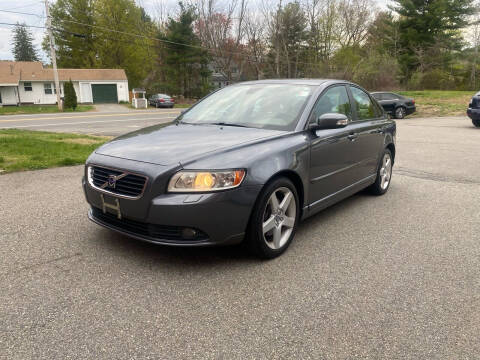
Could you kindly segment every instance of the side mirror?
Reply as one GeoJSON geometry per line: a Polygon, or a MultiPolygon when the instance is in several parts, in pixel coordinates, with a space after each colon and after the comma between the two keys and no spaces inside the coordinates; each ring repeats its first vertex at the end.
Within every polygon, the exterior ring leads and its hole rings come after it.
{"type": "Polygon", "coordinates": [[[309,127],[313,130],[335,129],[345,127],[348,125],[349,121],[347,116],[343,114],[333,113],[327,113],[319,116],[316,122],[309,127]]]}

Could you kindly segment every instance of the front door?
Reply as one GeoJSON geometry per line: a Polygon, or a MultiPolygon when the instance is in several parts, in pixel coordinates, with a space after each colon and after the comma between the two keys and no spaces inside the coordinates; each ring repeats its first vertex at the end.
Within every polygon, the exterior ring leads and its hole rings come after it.
{"type": "MultiPolygon", "coordinates": [[[[352,138],[352,130],[350,124],[343,128],[324,130],[317,130],[316,133],[311,135],[310,172],[309,204],[320,204],[323,200],[344,189],[355,182],[356,177],[355,170],[355,165],[359,161],[359,157],[355,150],[356,145],[352,138]]],[[[346,115],[350,121],[353,119],[351,106],[346,86],[342,85],[330,87],[321,94],[315,106],[309,122],[315,122],[318,117],[327,113],[340,113],[346,115]]]]}

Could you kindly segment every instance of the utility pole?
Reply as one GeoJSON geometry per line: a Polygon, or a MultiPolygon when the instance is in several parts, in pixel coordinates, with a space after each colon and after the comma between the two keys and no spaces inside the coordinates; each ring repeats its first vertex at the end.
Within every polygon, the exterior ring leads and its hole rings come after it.
{"type": "Polygon", "coordinates": [[[45,0],[45,5],[47,21],[47,28],[49,37],[50,49],[51,56],[53,68],[55,85],[57,101],[58,106],[59,110],[62,110],[62,105],[60,96],[60,92],[61,88],[60,88],[58,72],[56,60],[56,56],[55,45],[54,39],[51,26],[51,18],[49,12],[49,7],[48,0],[45,0]]]}

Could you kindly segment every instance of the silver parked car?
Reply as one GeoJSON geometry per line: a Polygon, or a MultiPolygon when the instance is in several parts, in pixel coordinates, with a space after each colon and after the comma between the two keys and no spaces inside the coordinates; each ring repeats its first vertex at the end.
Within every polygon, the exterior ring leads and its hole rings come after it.
{"type": "Polygon", "coordinates": [[[173,108],[175,103],[174,99],[171,97],[165,94],[155,94],[151,96],[150,96],[148,100],[150,105],[155,107],[158,108],[173,108]]]}

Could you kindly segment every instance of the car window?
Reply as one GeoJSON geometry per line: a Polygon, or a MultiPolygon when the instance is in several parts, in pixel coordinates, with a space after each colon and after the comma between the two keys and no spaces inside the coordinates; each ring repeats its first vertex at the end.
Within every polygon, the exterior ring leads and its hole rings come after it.
{"type": "Polygon", "coordinates": [[[357,114],[358,120],[363,120],[370,119],[378,117],[377,113],[376,108],[367,93],[360,89],[355,87],[351,87],[350,86],[354,102],[354,106],[356,110],[357,114]]]}
{"type": "Polygon", "coordinates": [[[399,98],[397,95],[391,93],[387,93],[383,95],[384,100],[395,100],[399,98]]]}
{"type": "Polygon", "coordinates": [[[221,124],[235,126],[242,126],[286,131],[294,129],[315,87],[309,85],[295,84],[239,84],[226,87],[215,92],[198,103],[179,118],[181,122],[195,124],[221,124]]]}
{"type": "Polygon", "coordinates": [[[315,105],[310,121],[311,122],[316,122],[319,116],[328,113],[337,113],[346,115],[351,121],[351,107],[347,91],[345,86],[337,86],[330,88],[325,92],[321,96],[315,105]]]}
{"type": "Polygon", "coordinates": [[[383,94],[379,93],[374,93],[376,94],[372,94],[373,97],[378,100],[383,100],[383,94]]]}

